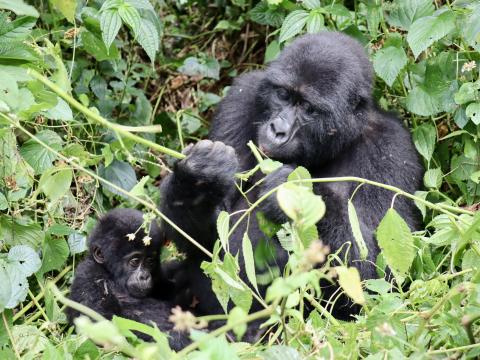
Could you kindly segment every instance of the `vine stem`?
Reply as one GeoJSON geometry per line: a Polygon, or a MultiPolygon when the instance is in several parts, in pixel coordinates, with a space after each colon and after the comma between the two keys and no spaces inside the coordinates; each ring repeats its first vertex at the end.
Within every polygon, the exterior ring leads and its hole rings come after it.
{"type": "Polygon", "coordinates": [[[217,336],[227,332],[240,325],[244,324],[263,318],[267,317],[273,314],[278,304],[278,300],[276,302],[264,309],[249,315],[233,323],[227,324],[207,334],[198,340],[189,345],[183,349],[173,356],[173,359],[183,359],[187,354],[196,349],[203,343],[217,336]]]}
{"type": "MultiPolygon", "coordinates": [[[[289,181],[289,183],[319,183],[342,182],[358,182],[358,183],[371,185],[391,191],[397,194],[418,202],[421,203],[430,208],[446,214],[456,219],[460,217],[452,212],[456,212],[460,214],[466,214],[471,215],[475,214],[471,211],[443,204],[433,203],[411,194],[397,187],[370,180],[363,178],[352,176],[345,176],[343,177],[328,177],[324,178],[302,179],[289,181]]],[[[230,237],[242,221],[262,202],[278,190],[283,184],[281,184],[267,192],[251,205],[239,218],[230,230],[228,236],[230,237]]]]}
{"type": "Polygon", "coordinates": [[[16,358],[20,360],[21,358],[20,353],[19,353],[14,339],[12,334],[7,320],[5,315],[5,311],[2,311],[2,317],[4,325],[5,328],[9,338],[16,357],[16,358]]]}
{"type": "Polygon", "coordinates": [[[146,126],[135,128],[137,127],[125,126],[110,122],[92,110],[88,108],[76,100],[44,76],[32,69],[28,69],[27,73],[34,78],[49,88],[76,109],[82,113],[91,120],[99,124],[116,132],[121,135],[144,145],[150,148],[178,159],[184,159],[185,155],[131,133],[135,131],[150,132],[158,132],[159,128],[154,126],[155,127],[146,126]]]}

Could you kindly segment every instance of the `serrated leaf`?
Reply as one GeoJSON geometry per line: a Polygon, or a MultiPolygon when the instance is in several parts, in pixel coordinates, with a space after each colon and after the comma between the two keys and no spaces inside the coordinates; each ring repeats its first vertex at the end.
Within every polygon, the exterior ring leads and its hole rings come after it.
{"type": "Polygon", "coordinates": [[[11,297],[12,291],[9,274],[7,270],[7,266],[8,266],[6,262],[2,260],[0,260],[0,310],[2,313],[5,308],[11,297]]]}
{"type": "Polygon", "coordinates": [[[121,17],[116,9],[109,9],[107,10],[102,10],[100,14],[100,25],[102,33],[102,38],[106,48],[109,49],[116,37],[121,27],[122,23],[121,17]]]}
{"type": "Polygon", "coordinates": [[[262,360],[301,360],[302,356],[298,352],[296,349],[283,345],[274,345],[265,350],[261,355],[262,360]]]}
{"type": "Polygon", "coordinates": [[[295,36],[301,32],[305,25],[307,21],[309,14],[306,10],[296,10],[288,14],[283,23],[280,31],[279,42],[281,43],[295,36]]]}
{"type": "Polygon", "coordinates": [[[221,211],[218,216],[216,226],[217,224],[217,232],[221,243],[224,250],[227,251],[228,247],[228,239],[229,227],[230,215],[225,211],[221,211]]]}
{"type": "Polygon", "coordinates": [[[22,16],[20,15],[31,16],[37,18],[39,17],[39,14],[37,10],[32,6],[27,4],[22,0],[18,0],[14,1],[10,0],[0,0],[0,9],[4,9],[9,10],[13,12],[17,15],[22,16]]]}
{"type": "Polygon", "coordinates": [[[403,48],[399,47],[389,46],[380,50],[374,55],[373,62],[374,69],[377,75],[383,79],[387,84],[391,87],[400,72],[404,68],[408,61],[408,59],[403,48]]]}
{"type": "Polygon", "coordinates": [[[42,113],[46,117],[53,120],[72,121],[73,119],[73,114],[71,109],[67,102],[60,98],[58,98],[57,103],[54,107],[42,113]]]}
{"type": "Polygon", "coordinates": [[[239,323],[239,325],[233,326],[232,329],[236,336],[239,341],[245,333],[247,329],[247,325],[246,323],[242,321],[248,314],[245,311],[245,310],[240,307],[235,307],[229,312],[228,316],[227,325],[233,325],[237,323],[239,323]]]}
{"type": "Polygon", "coordinates": [[[28,292],[28,281],[23,273],[16,268],[18,267],[10,265],[6,268],[9,275],[10,282],[11,288],[11,295],[9,300],[5,306],[6,308],[11,309],[15,308],[19,303],[25,300],[28,292]]]}
{"type": "Polygon", "coordinates": [[[40,179],[38,187],[52,202],[54,202],[60,199],[67,193],[70,188],[73,176],[73,172],[71,168],[54,168],[43,173],[40,179]]]}
{"type": "Polygon", "coordinates": [[[438,113],[442,110],[442,106],[441,101],[439,98],[423,85],[418,85],[413,88],[408,94],[406,101],[406,106],[409,111],[415,114],[423,116],[429,116],[434,115],[438,113]]]}
{"type": "Polygon", "coordinates": [[[155,12],[155,10],[151,3],[147,0],[125,0],[125,3],[129,4],[136,8],[136,9],[143,10],[148,10],[154,12],[155,12]]]}
{"type": "MultiPolygon", "coordinates": [[[[137,181],[136,175],[134,170],[130,164],[126,162],[115,160],[113,160],[111,164],[107,168],[101,165],[99,169],[100,176],[117,186],[127,191],[129,191],[136,185],[137,181]]],[[[101,183],[103,187],[112,193],[122,196],[126,196],[124,194],[115,188],[109,185],[101,183]]]]}
{"type": "Polygon", "coordinates": [[[434,169],[430,169],[425,172],[424,177],[424,183],[425,187],[429,188],[433,188],[437,189],[441,186],[442,182],[442,172],[440,168],[436,168],[434,169]]]}
{"type": "Polygon", "coordinates": [[[280,162],[272,160],[267,158],[268,159],[264,159],[259,163],[260,169],[261,170],[263,174],[267,175],[273,172],[279,168],[283,166],[284,165],[280,162]]]}
{"type": "Polygon", "coordinates": [[[139,13],[137,9],[132,6],[128,4],[122,4],[118,9],[118,15],[120,16],[124,23],[126,23],[132,30],[134,34],[135,38],[137,38],[139,33],[140,28],[141,18],[139,13]]]}
{"type": "Polygon", "coordinates": [[[285,223],[287,224],[283,224],[281,229],[277,231],[276,235],[279,242],[283,249],[287,251],[293,251],[295,248],[295,242],[296,238],[293,230],[290,223],[285,223]]]}
{"type": "Polygon", "coordinates": [[[38,256],[37,252],[29,246],[25,245],[16,245],[9,250],[8,257],[9,262],[14,263],[16,270],[21,272],[25,277],[27,277],[38,271],[40,269],[41,263],[40,257],[38,256]]]}
{"type": "Polygon", "coordinates": [[[324,23],[324,18],[322,14],[320,12],[316,11],[312,11],[309,15],[306,22],[306,29],[308,33],[317,33],[324,29],[325,28],[324,23]]]}
{"type": "MultiPolygon", "coordinates": [[[[20,150],[20,154],[34,170],[36,174],[40,174],[53,166],[52,164],[58,157],[52,152],[39,143],[37,143],[35,139],[30,139],[21,146],[20,150]]],[[[50,130],[45,130],[36,134],[37,138],[48,145],[53,149],[57,151],[61,151],[63,142],[58,134],[50,130]]]]}
{"type": "Polygon", "coordinates": [[[350,267],[340,266],[335,268],[335,270],[338,275],[338,281],[340,285],[347,295],[356,303],[361,305],[365,304],[365,299],[361,283],[360,275],[358,271],[355,267],[350,267]]]}
{"type": "Polygon", "coordinates": [[[319,0],[302,0],[303,5],[308,9],[310,10],[322,7],[319,0]]]}
{"type": "Polygon", "coordinates": [[[58,10],[69,22],[73,24],[74,22],[75,13],[77,5],[77,4],[76,0],[50,0],[50,2],[56,10],[58,10]]]}
{"type": "Polygon", "coordinates": [[[41,244],[43,240],[45,235],[41,228],[39,224],[34,223],[27,225],[20,223],[13,218],[4,216],[0,216],[0,237],[4,242],[10,246],[21,245],[27,245],[37,250],[41,244]]]}
{"type": "Polygon", "coordinates": [[[200,76],[209,77],[215,79],[219,78],[220,65],[217,60],[213,58],[205,59],[205,60],[194,57],[189,57],[185,59],[183,65],[178,68],[178,71],[186,75],[191,76],[200,76]]]}
{"type": "Polygon", "coordinates": [[[392,4],[387,19],[388,23],[394,26],[402,28],[405,30],[408,30],[413,22],[420,18],[427,16],[432,15],[435,9],[433,4],[431,0],[395,0],[392,4]]]}
{"type": "Polygon", "coordinates": [[[145,19],[141,19],[137,40],[149,57],[152,63],[154,62],[155,56],[159,49],[160,38],[157,29],[154,24],[150,21],[145,19]]]}
{"type": "Polygon", "coordinates": [[[429,162],[431,159],[434,151],[436,140],[436,130],[434,126],[426,123],[419,126],[413,130],[413,138],[414,144],[418,152],[429,162]]]}
{"type": "Polygon", "coordinates": [[[467,116],[471,119],[473,123],[477,125],[480,124],[480,103],[476,102],[478,103],[472,103],[468,105],[465,111],[467,116]]]}
{"type": "Polygon", "coordinates": [[[368,256],[368,248],[364,240],[361,230],[356,210],[352,202],[348,200],[348,216],[353,236],[359,250],[361,260],[366,260],[368,256]]]}
{"type": "Polygon", "coordinates": [[[242,243],[242,250],[244,261],[245,271],[248,279],[254,288],[258,291],[255,269],[255,265],[252,245],[247,232],[245,232],[243,236],[242,243]]]}
{"type": "Polygon", "coordinates": [[[58,238],[54,238],[47,236],[44,241],[42,252],[43,257],[42,260],[42,265],[40,271],[43,274],[49,271],[61,269],[65,263],[68,257],[69,253],[69,248],[67,243],[65,240],[58,238]]]}
{"type": "Polygon", "coordinates": [[[455,103],[460,105],[476,100],[478,96],[478,84],[476,83],[469,82],[462,84],[460,88],[454,97],[455,103]]]}
{"type": "Polygon", "coordinates": [[[455,27],[455,21],[456,17],[454,12],[450,10],[447,10],[436,16],[429,16],[421,18],[415,21],[411,26],[407,36],[407,41],[414,54],[416,59],[420,53],[426,49],[436,41],[442,38],[452,31],[455,27]]]}
{"type": "Polygon", "coordinates": [[[276,59],[278,56],[280,52],[280,47],[278,41],[274,40],[268,45],[265,51],[264,62],[265,64],[270,62],[276,59]]]}
{"type": "Polygon", "coordinates": [[[79,254],[85,252],[87,249],[87,239],[85,235],[81,234],[75,232],[75,233],[70,234],[68,238],[68,242],[69,250],[71,255],[79,254]]]}
{"type": "MultiPolygon", "coordinates": [[[[290,181],[307,180],[311,180],[311,175],[309,171],[305,167],[299,166],[296,168],[288,175],[287,180],[290,181]]],[[[313,183],[309,181],[304,181],[306,182],[296,183],[297,185],[305,187],[313,191],[313,183]]]]}
{"type": "Polygon", "coordinates": [[[307,228],[317,223],[323,216],[325,212],[325,205],[320,196],[314,194],[306,188],[290,183],[286,183],[281,185],[277,192],[277,200],[282,210],[300,227],[307,228]]]}
{"type": "Polygon", "coordinates": [[[390,208],[380,223],[377,229],[376,235],[380,249],[381,248],[383,257],[397,279],[398,283],[402,283],[404,278],[407,274],[414,259],[415,255],[415,250],[413,241],[413,237],[407,224],[397,212],[392,208],[390,208]]]}

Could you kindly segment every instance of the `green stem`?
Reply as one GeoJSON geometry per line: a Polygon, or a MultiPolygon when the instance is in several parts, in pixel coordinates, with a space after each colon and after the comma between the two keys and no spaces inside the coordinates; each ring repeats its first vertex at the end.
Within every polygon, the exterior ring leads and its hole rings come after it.
{"type": "Polygon", "coordinates": [[[277,302],[262,310],[249,315],[242,319],[230,324],[227,324],[207,334],[178,352],[172,359],[183,359],[187,354],[196,349],[203,343],[218,336],[227,332],[240,325],[254,321],[263,318],[270,316],[275,310],[277,302]]]}
{"type": "Polygon", "coordinates": [[[328,319],[332,324],[336,326],[340,325],[340,324],[337,319],[334,318],[327,309],[326,309],[311,295],[305,292],[304,296],[311,304],[313,306],[319,311],[321,315],[328,319]]]}
{"type": "Polygon", "coordinates": [[[133,127],[126,127],[118,124],[112,123],[90,109],[80,103],[71,96],[65,92],[58,86],[36,71],[32,69],[28,69],[28,74],[45,85],[75,108],[91,120],[105,127],[115,131],[125,137],[135,141],[155,150],[179,159],[185,158],[185,155],[173,150],[160,145],[131,133],[133,127]]]}

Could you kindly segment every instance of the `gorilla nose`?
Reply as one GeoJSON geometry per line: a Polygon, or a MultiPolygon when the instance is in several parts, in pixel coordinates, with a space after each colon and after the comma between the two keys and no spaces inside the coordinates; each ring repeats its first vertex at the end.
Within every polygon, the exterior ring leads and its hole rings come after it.
{"type": "Polygon", "coordinates": [[[150,281],[151,277],[150,273],[146,272],[139,275],[139,280],[142,281],[146,282],[150,281]]]}
{"type": "Polygon", "coordinates": [[[287,133],[285,129],[277,123],[276,125],[274,120],[270,124],[269,129],[272,139],[276,141],[277,142],[284,142],[287,138],[287,133]]]}

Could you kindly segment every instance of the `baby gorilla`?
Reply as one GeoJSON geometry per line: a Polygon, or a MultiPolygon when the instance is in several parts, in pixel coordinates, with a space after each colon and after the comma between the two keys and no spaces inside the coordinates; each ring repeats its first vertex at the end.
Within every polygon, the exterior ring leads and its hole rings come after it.
{"type": "MultiPolygon", "coordinates": [[[[157,225],[153,221],[147,238],[142,226],[144,221],[142,212],[132,209],[115,209],[103,216],[99,221],[89,238],[89,253],[85,260],[78,265],[70,296],[71,299],[89,307],[108,319],[116,315],[147,324],[155,323],[159,329],[170,335],[169,342],[172,349],[179,350],[189,343],[188,335],[173,330],[173,325],[168,319],[173,305],[164,299],[173,292],[168,288],[162,289],[163,284],[168,284],[162,277],[159,261],[159,256],[162,244],[162,235],[157,225]],[[154,289],[159,289],[162,294],[152,294],[154,289]],[[156,299],[153,295],[161,298],[164,293],[163,299],[156,299]]],[[[66,313],[70,323],[80,314],[76,311],[69,308],[66,313]]],[[[148,336],[138,334],[142,339],[149,340],[148,336]]]]}

